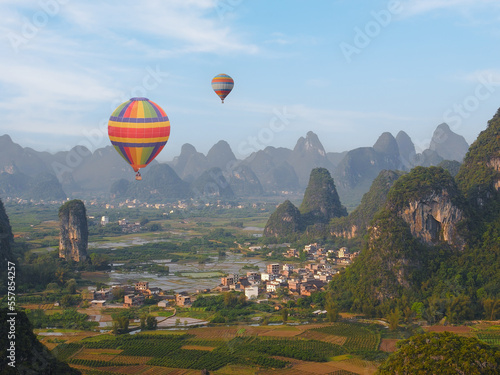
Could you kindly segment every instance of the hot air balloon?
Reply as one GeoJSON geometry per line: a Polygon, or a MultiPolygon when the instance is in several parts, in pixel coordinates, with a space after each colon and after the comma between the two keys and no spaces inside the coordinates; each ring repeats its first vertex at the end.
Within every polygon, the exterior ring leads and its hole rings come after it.
{"type": "Polygon", "coordinates": [[[139,169],[145,167],[158,155],[165,145],[170,135],[170,123],[166,113],[160,106],[146,98],[135,97],[117,107],[110,117],[108,124],[108,134],[111,142],[117,151],[132,167],[136,174],[136,180],[142,180],[139,169]]]}
{"type": "Polygon", "coordinates": [[[234,83],[233,79],[228,75],[226,74],[219,74],[213,78],[211,84],[213,89],[216,93],[221,99],[223,104],[226,97],[231,91],[233,89],[234,83]]]}

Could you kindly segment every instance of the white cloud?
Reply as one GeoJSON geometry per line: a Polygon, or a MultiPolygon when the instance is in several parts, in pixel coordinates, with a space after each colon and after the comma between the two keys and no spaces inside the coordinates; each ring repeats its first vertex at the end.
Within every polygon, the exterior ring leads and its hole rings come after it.
{"type": "Polygon", "coordinates": [[[496,85],[500,85],[500,69],[484,69],[482,70],[478,70],[471,73],[467,74],[462,77],[466,81],[475,83],[487,81],[496,85]]]}
{"type": "Polygon", "coordinates": [[[477,8],[487,6],[499,8],[499,2],[496,0],[407,0],[402,2],[403,16],[414,16],[438,10],[451,10],[461,12],[465,12],[477,8]]]}
{"type": "Polygon", "coordinates": [[[234,52],[249,53],[254,53],[258,51],[257,46],[240,41],[239,37],[233,29],[217,20],[214,10],[216,3],[208,0],[172,1],[165,1],[153,0],[145,2],[123,1],[93,2],[83,2],[73,3],[66,9],[68,18],[72,23],[92,33],[110,37],[112,35],[118,39],[132,39],[134,32],[138,34],[138,39],[147,45],[147,38],[154,38],[154,48],[159,51],[170,50],[187,53],[199,52],[224,53],[234,52]],[[172,48],[172,44],[177,46],[172,48]]]}

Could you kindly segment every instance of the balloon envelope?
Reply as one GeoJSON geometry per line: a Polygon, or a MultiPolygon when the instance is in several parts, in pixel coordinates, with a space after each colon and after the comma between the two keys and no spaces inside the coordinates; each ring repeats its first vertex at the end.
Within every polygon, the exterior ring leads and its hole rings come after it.
{"type": "Polygon", "coordinates": [[[146,98],[131,98],[131,99],[117,107],[110,117],[108,124],[108,134],[111,142],[119,154],[131,165],[135,172],[146,166],[158,155],[165,145],[168,140],[170,133],[170,123],[168,117],[164,111],[160,106],[146,98]]]}
{"type": "Polygon", "coordinates": [[[226,97],[231,91],[233,89],[234,83],[233,79],[228,75],[226,74],[219,74],[212,79],[212,88],[221,99],[223,104],[226,97]]]}

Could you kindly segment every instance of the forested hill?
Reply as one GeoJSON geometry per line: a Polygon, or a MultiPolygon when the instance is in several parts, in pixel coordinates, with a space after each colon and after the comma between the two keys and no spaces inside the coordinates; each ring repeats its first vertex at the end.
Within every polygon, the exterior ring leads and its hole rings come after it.
{"type": "Polygon", "coordinates": [[[387,315],[390,311],[410,309],[415,303],[422,304],[427,319],[432,322],[446,316],[451,322],[483,317],[500,297],[500,275],[498,268],[500,255],[500,110],[470,148],[456,178],[444,169],[436,167],[418,167],[398,179],[390,189],[386,203],[371,223],[361,254],[346,271],[335,277],[330,286],[343,309],[379,316],[387,315]]]}
{"type": "Polygon", "coordinates": [[[346,216],[347,212],[346,207],[342,206],[333,180],[329,172],[326,168],[314,168],[311,172],[308,186],[307,187],[299,210],[288,200],[281,204],[271,216],[265,226],[264,235],[270,237],[290,237],[302,232],[310,226],[319,226],[323,227],[327,225],[330,219],[340,217],[346,216]]]}

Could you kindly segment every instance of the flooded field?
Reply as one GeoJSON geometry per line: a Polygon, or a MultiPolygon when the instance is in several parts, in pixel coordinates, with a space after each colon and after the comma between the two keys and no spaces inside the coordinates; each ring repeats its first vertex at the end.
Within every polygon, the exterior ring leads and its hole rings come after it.
{"type": "Polygon", "coordinates": [[[211,289],[220,284],[220,277],[224,274],[246,274],[247,270],[241,269],[246,265],[258,266],[260,272],[265,272],[266,263],[262,259],[244,257],[240,254],[228,253],[226,257],[220,258],[211,258],[213,262],[201,264],[197,262],[177,263],[171,263],[169,259],[155,261],[169,266],[170,272],[168,276],[160,276],[145,272],[125,272],[115,269],[109,272],[110,280],[110,284],[125,284],[131,281],[149,281],[151,287],[159,287],[165,290],[173,289],[177,292],[185,291],[190,292],[207,288],[211,289]]]}

